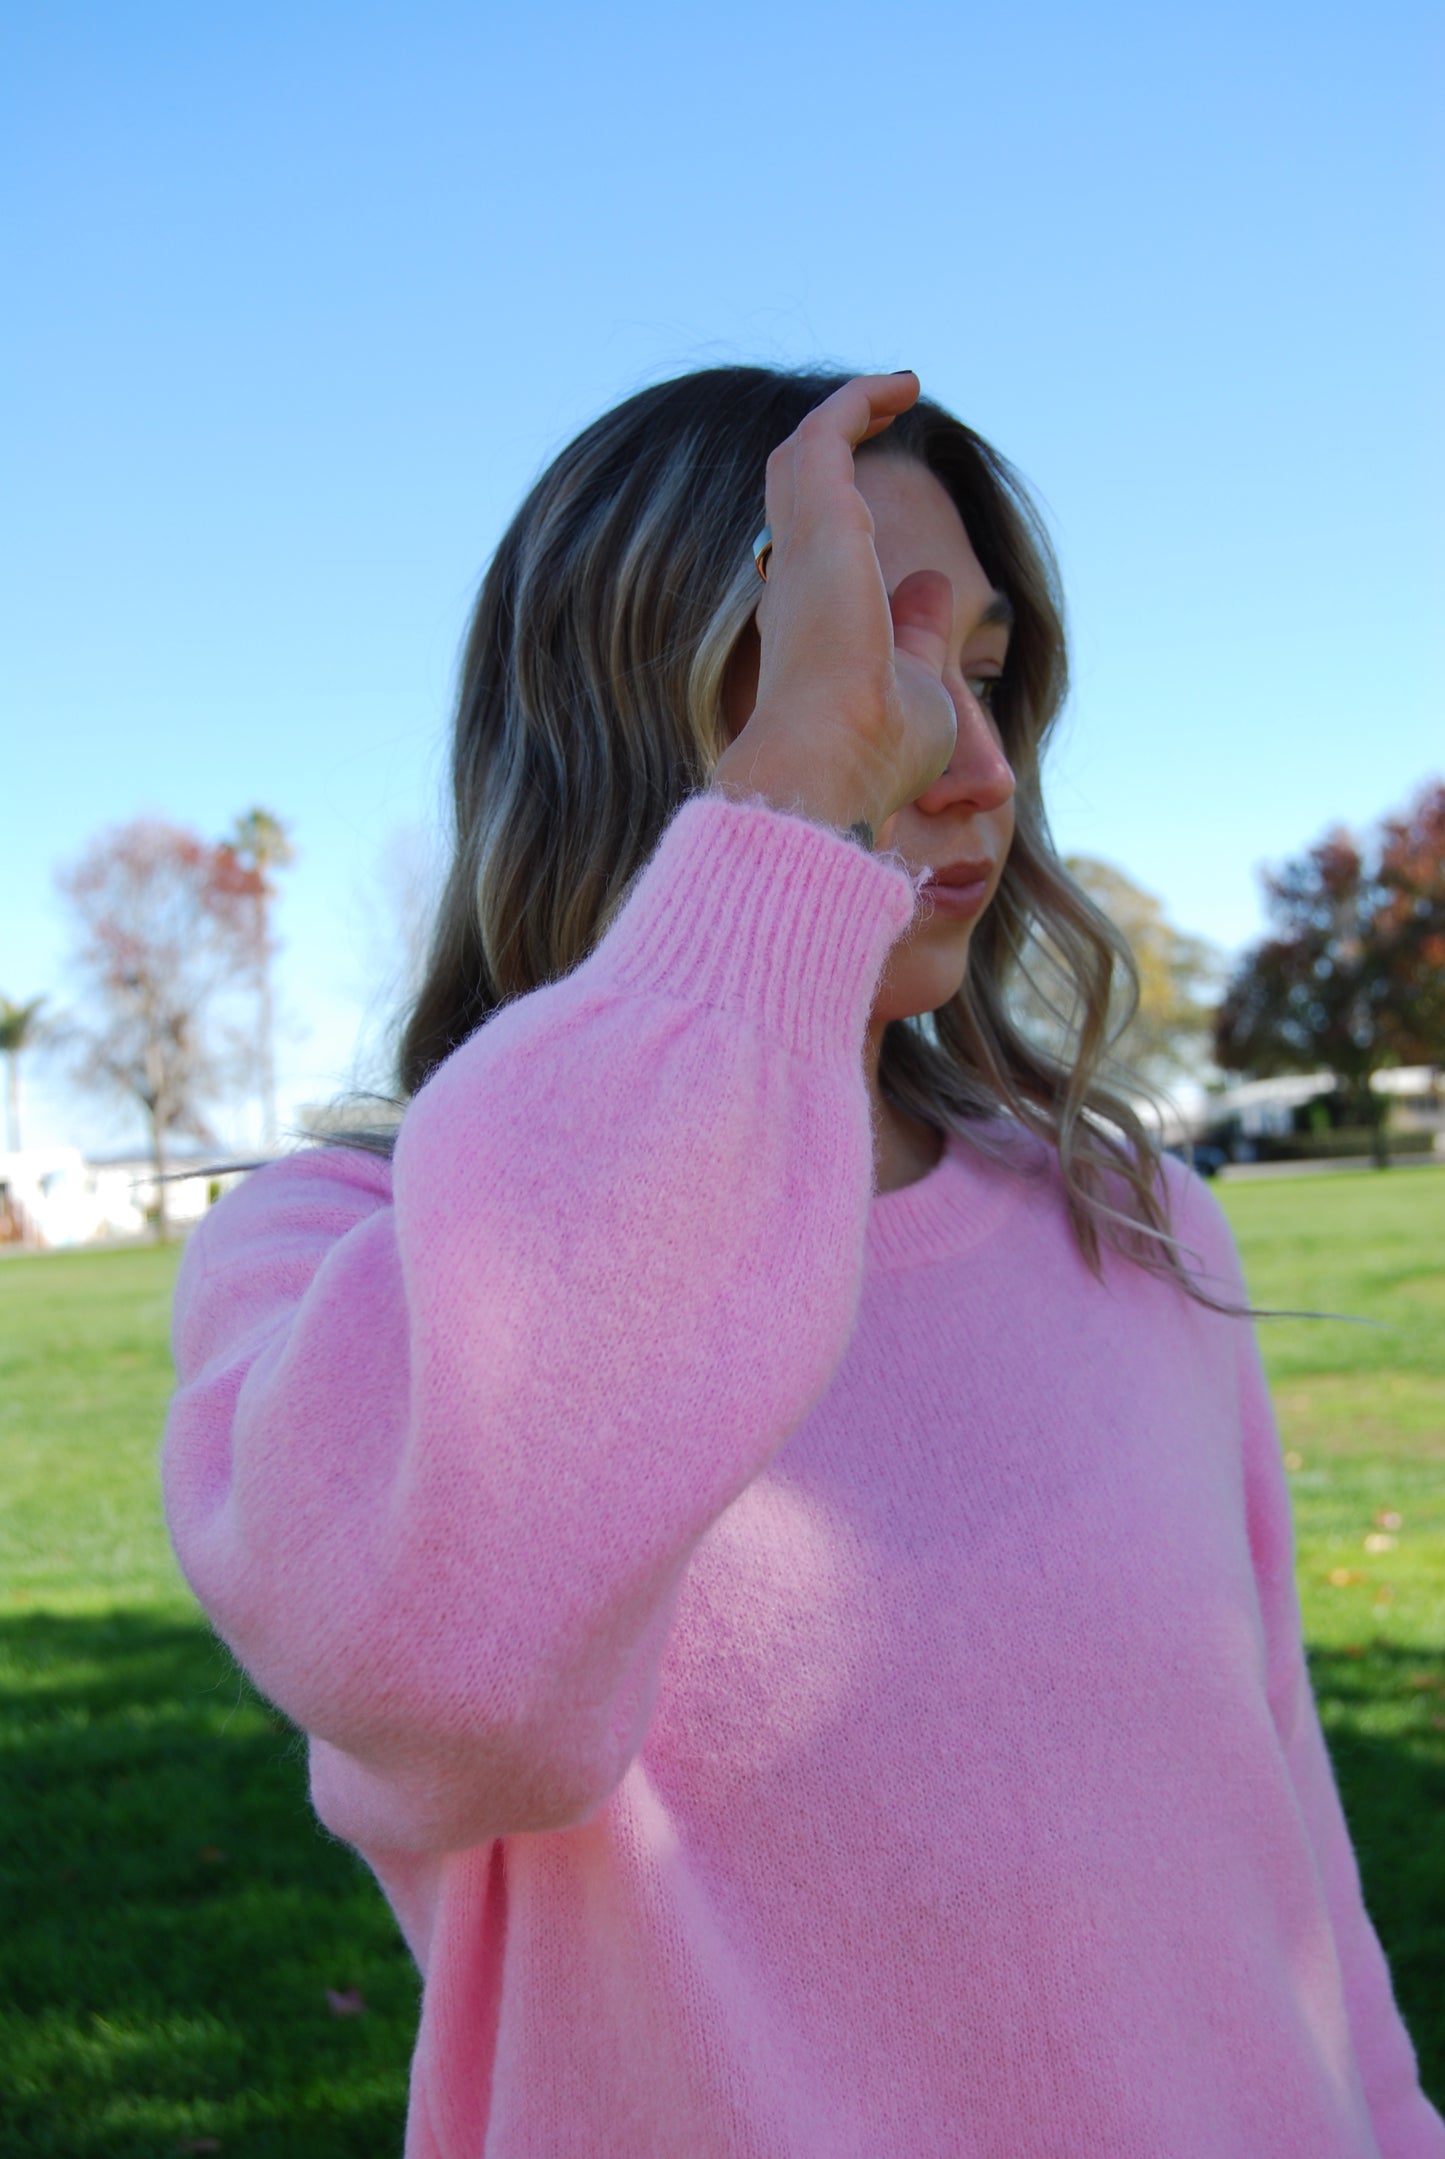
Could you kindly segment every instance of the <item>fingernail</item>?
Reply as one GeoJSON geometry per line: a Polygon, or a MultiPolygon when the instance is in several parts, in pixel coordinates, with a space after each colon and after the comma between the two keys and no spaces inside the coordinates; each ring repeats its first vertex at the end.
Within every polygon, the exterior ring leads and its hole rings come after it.
{"type": "Polygon", "coordinates": [[[891,371],[894,375],[901,375],[911,374],[915,372],[910,368],[902,368],[897,370],[891,371]]]}

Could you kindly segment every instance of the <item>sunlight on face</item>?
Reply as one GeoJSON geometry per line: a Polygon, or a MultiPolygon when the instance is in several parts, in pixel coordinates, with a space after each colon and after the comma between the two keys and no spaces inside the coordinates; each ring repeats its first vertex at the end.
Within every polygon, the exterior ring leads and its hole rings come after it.
{"type": "Polygon", "coordinates": [[[972,930],[997,890],[1014,832],[1013,779],[989,705],[1008,652],[1010,610],[980,566],[958,512],[942,484],[923,464],[879,450],[858,456],[857,486],[872,512],[879,563],[889,592],[918,569],[940,571],[948,578],[954,593],[953,627],[943,679],[957,713],[958,739],[946,773],[886,823],[877,846],[895,850],[915,874],[927,867],[944,881],[924,894],[917,918],[889,956],[873,1012],[873,1026],[936,1009],[956,993],[964,979],[972,930]]]}

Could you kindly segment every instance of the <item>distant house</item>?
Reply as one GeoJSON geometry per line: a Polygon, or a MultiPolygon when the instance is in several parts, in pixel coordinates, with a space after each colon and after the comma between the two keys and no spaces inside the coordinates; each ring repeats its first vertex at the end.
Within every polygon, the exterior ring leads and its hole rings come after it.
{"type": "MultiPolygon", "coordinates": [[[[148,1158],[131,1154],[88,1160],[74,1146],[0,1152],[0,1242],[52,1248],[143,1236],[151,1226],[156,1200],[155,1172],[148,1158]]],[[[167,1178],[167,1211],[173,1226],[182,1231],[192,1227],[222,1190],[242,1176],[246,1165],[212,1155],[194,1154],[175,1163],[175,1174],[167,1178]]]]}
{"type": "Polygon", "coordinates": [[[1429,1129],[1437,1135],[1436,1146],[1442,1151],[1441,1139],[1445,1134],[1445,1072],[1437,1068],[1418,1066],[1387,1069],[1376,1074],[1373,1083],[1374,1092],[1385,1095],[1391,1102],[1391,1131],[1429,1129]]]}
{"type": "Polygon", "coordinates": [[[100,1217],[79,1149],[71,1147],[12,1150],[0,1154],[0,1239],[7,1243],[39,1246],[80,1243],[97,1234],[100,1217]]]}
{"type": "MultiPolygon", "coordinates": [[[[1209,1093],[1193,1136],[1223,1148],[1236,1162],[1287,1155],[1338,1152],[1340,1147],[1363,1147],[1366,1137],[1357,1125],[1346,1122],[1349,1104],[1334,1073],[1324,1070],[1308,1074],[1290,1074],[1225,1086],[1209,1093]]],[[[1439,1072],[1429,1067],[1402,1067],[1376,1072],[1371,1090],[1388,1102],[1391,1147],[1414,1153],[1445,1150],[1445,1085],[1439,1072]]]]}
{"type": "Polygon", "coordinates": [[[1207,1114],[1211,1135],[1222,1127],[1227,1129],[1231,1138],[1247,1143],[1266,1138],[1284,1138],[1299,1129],[1299,1118],[1314,1102],[1327,1101],[1335,1093],[1337,1083],[1333,1072],[1326,1070],[1308,1074],[1288,1074],[1230,1085],[1210,1096],[1207,1114]]]}

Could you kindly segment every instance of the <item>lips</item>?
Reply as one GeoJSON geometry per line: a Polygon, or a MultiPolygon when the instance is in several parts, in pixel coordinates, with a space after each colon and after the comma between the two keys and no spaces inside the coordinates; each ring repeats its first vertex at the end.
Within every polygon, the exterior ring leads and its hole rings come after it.
{"type": "Polygon", "coordinates": [[[956,888],[986,883],[992,875],[993,865],[987,858],[956,862],[931,871],[925,890],[935,887],[956,888]]]}
{"type": "Polygon", "coordinates": [[[994,873],[994,864],[986,858],[975,858],[948,864],[931,873],[920,889],[920,897],[925,903],[925,917],[972,923],[988,904],[994,873]]]}

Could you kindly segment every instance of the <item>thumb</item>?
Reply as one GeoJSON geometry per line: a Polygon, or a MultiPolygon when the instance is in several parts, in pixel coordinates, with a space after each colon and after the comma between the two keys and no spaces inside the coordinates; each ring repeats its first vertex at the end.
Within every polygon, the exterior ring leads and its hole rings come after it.
{"type": "Polygon", "coordinates": [[[915,657],[941,679],[946,664],[948,640],[953,621],[954,593],[950,580],[938,570],[918,570],[903,579],[891,596],[890,603],[896,648],[915,657]]]}

